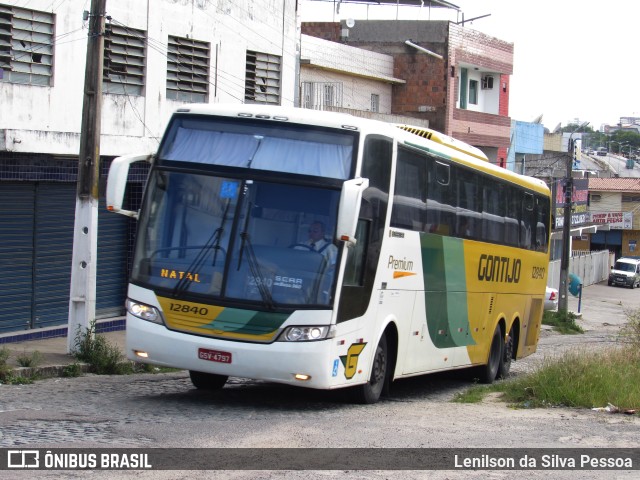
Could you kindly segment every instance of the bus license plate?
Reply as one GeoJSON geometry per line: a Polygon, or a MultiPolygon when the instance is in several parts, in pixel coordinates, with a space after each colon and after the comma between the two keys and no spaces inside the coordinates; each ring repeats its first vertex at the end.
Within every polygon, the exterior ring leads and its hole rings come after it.
{"type": "Polygon", "coordinates": [[[229,364],[232,363],[232,357],[231,353],[220,351],[207,349],[203,348],[198,348],[198,358],[209,361],[229,364]]]}

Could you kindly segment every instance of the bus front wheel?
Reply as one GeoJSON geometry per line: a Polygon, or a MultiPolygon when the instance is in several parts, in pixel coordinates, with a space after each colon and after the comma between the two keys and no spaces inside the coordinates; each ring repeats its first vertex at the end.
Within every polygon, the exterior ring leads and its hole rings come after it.
{"type": "Polygon", "coordinates": [[[198,389],[205,390],[217,390],[223,388],[228,379],[228,376],[207,373],[195,371],[189,371],[191,381],[194,386],[198,389]]]}
{"type": "Polygon", "coordinates": [[[384,334],[380,340],[375,353],[369,381],[363,385],[353,387],[353,398],[356,403],[367,404],[372,404],[378,401],[384,388],[385,384],[388,380],[388,367],[389,363],[386,337],[384,334]]]}
{"type": "Polygon", "coordinates": [[[487,364],[480,367],[479,370],[479,375],[481,383],[491,384],[496,378],[500,369],[501,365],[504,361],[503,357],[504,341],[502,337],[500,326],[498,324],[494,332],[492,340],[487,364]]]}

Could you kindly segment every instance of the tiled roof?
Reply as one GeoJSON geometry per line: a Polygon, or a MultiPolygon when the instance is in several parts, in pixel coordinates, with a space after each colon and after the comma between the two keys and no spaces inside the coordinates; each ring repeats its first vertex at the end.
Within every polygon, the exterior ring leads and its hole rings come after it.
{"type": "Polygon", "coordinates": [[[640,178],[589,178],[588,190],[593,191],[608,191],[631,192],[640,192],[640,178]]]}

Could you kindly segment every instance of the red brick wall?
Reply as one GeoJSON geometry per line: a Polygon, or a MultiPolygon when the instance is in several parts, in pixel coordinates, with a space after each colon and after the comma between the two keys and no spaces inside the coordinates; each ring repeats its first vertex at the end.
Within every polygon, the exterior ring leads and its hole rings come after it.
{"type": "Polygon", "coordinates": [[[301,29],[302,34],[308,35],[327,40],[336,42],[340,42],[341,36],[341,24],[334,22],[302,22],[301,29]]]}
{"type": "MultiPolygon", "coordinates": [[[[424,32],[418,31],[412,41],[432,51],[443,54],[443,61],[404,44],[405,39],[400,26],[384,39],[362,37],[359,42],[352,37],[346,41],[350,45],[394,56],[394,76],[405,80],[406,84],[392,86],[392,113],[428,119],[432,128],[477,146],[498,148],[496,163],[506,163],[506,155],[510,137],[509,98],[509,80],[513,70],[513,44],[452,23],[438,27],[436,22],[424,22],[424,32]],[[500,73],[498,115],[456,109],[459,68],[459,63],[469,63],[487,71],[500,73]],[[451,76],[451,66],[455,66],[454,76],[451,76]],[[501,88],[506,83],[506,92],[501,88]]],[[[302,33],[333,41],[341,41],[341,23],[321,22],[304,22],[302,26],[302,33]]]]}
{"type": "Polygon", "coordinates": [[[499,110],[499,115],[507,117],[509,116],[509,97],[510,87],[509,83],[510,77],[509,75],[501,75],[499,89],[500,87],[499,110]]]}

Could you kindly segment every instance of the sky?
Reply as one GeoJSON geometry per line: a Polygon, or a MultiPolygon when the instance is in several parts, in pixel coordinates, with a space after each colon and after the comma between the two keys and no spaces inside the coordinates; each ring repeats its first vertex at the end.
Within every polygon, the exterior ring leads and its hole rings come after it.
{"type": "MultiPolygon", "coordinates": [[[[514,64],[510,84],[509,115],[512,119],[529,122],[541,115],[544,126],[552,130],[559,124],[565,126],[571,123],[588,121],[593,130],[599,130],[602,124],[618,124],[620,117],[631,116],[640,117],[640,6],[639,0],[447,0],[459,7],[464,14],[464,20],[490,14],[464,26],[514,44],[514,64]]],[[[335,21],[350,19],[450,20],[458,22],[463,17],[454,10],[441,8],[381,6],[343,3],[336,14],[333,1],[302,0],[300,9],[301,21],[335,21]]]]}

